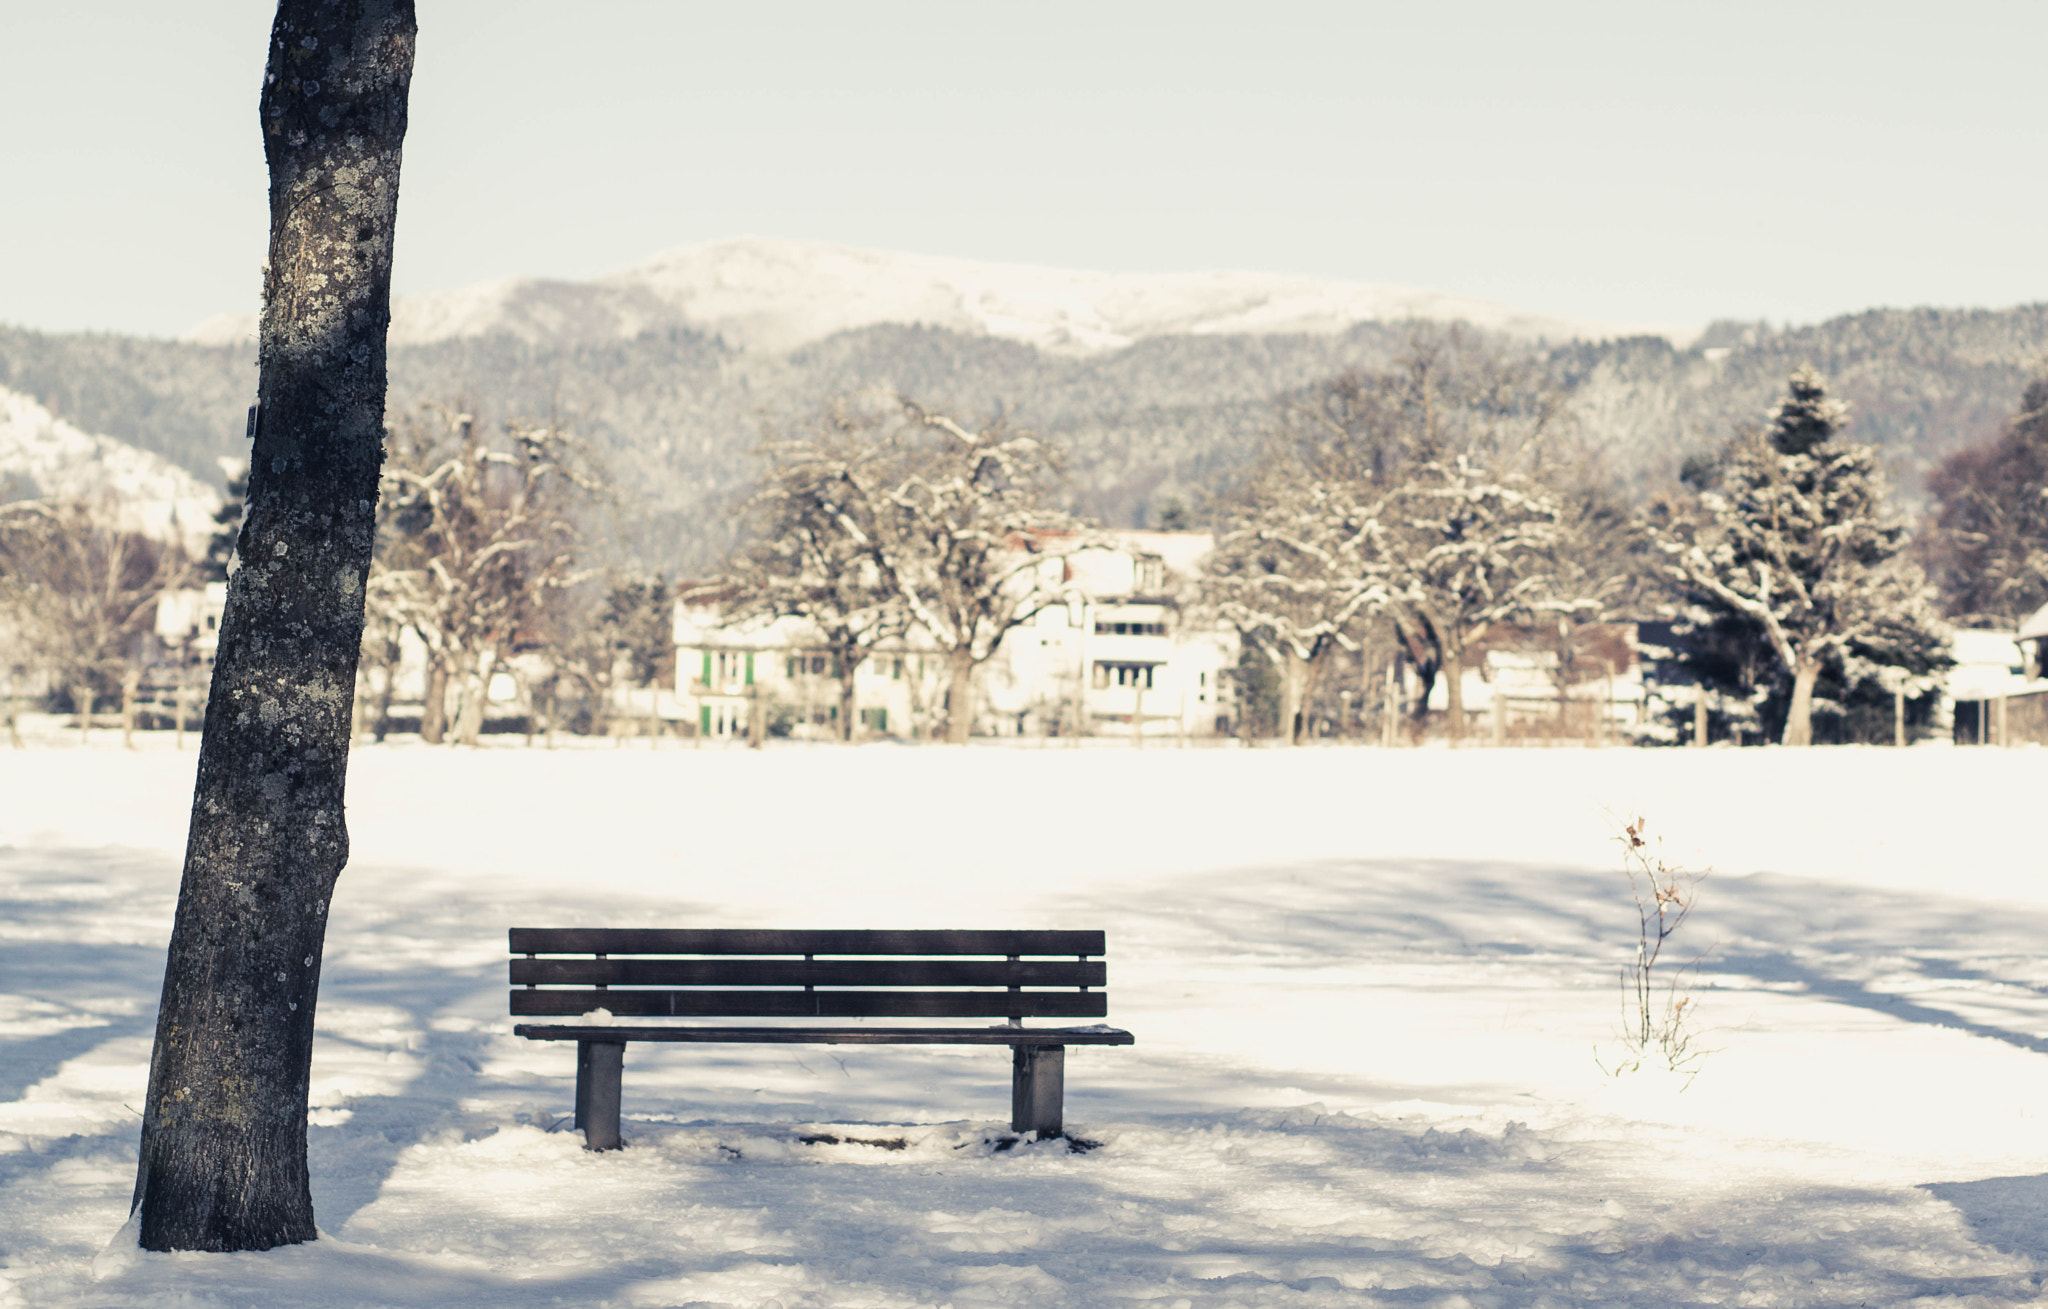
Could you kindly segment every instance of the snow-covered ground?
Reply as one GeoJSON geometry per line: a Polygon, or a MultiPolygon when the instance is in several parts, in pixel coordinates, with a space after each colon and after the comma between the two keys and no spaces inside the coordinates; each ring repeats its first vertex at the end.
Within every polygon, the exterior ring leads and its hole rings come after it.
{"type": "Polygon", "coordinates": [[[154,738],[131,754],[111,734],[83,749],[58,737],[0,761],[0,1305],[764,1305],[1535,1306],[2015,1304],[2039,1300],[2048,1259],[2048,904],[2039,818],[2048,754],[2037,750],[1492,751],[789,748],[768,751],[365,747],[350,780],[354,862],[335,900],[316,1062],[311,1154],[322,1241],[258,1256],[142,1255],[122,1240],[156,989],[175,888],[193,758],[154,738]],[[1101,1147],[1000,1143],[1008,1053],[968,1048],[634,1047],[627,1053],[626,1152],[588,1156],[567,1128],[573,1054],[511,1037],[502,977],[506,926],[581,924],[1104,927],[1110,940],[1111,1020],[1137,1033],[1136,1047],[1070,1052],[1068,1126],[1101,1147]],[[1665,1074],[1603,1075],[1619,1021],[1616,973],[1635,936],[1611,826],[1645,813],[1675,860],[1713,869],[1686,937],[1705,950],[1700,1021],[1711,1053],[1691,1086],[1665,1074]]]}

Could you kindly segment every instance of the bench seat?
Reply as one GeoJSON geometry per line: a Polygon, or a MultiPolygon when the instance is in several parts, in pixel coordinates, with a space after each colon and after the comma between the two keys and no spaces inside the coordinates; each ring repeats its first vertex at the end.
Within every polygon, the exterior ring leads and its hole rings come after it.
{"type": "Polygon", "coordinates": [[[1063,1134],[1064,1053],[1068,1045],[1131,1045],[1132,1033],[1104,1025],[1025,1028],[1024,1017],[1085,1018],[1106,1015],[1104,933],[1083,931],[803,931],[743,929],[578,929],[511,929],[511,1013],[523,1017],[582,1017],[601,1009],[615,1021],[515,1025],[514,1034],[527,1039],[578,1043],[576,1122],[591,1150],[617,1149],[624,1049],[632,1042],[1000,1045],[1012,1048],[1012,1129],[1049,1139],[1063,1134]],[[819,1019],[1004,1018],[1003,1026],[871,1026],[863,1022],[771,1026],[647,1025],[614,1020],[670,1017],[819,1019]]]}
{"type": "Polygon", "coordinates": [[[1114,1045],[1135,1044],[1130,1032],[1103,1026],[1076,1028],[825,1028],[735,1027],[634,1027],[619,1025],[517,1025],[515,1035],[535,1040],[861,1044],[1114,1045]]]}

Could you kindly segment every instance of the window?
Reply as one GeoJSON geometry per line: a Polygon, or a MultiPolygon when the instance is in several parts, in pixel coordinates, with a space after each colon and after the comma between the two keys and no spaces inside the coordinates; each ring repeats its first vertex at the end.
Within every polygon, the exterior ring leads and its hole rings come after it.
{"type": "Polygon", "coordinates": [[[1098,661],[1094,665],[1094,685],[1096,689],[1107,689],[1112,686],[1130,689],[1153,689],[1155,664],[1123,663],[1098,661]]]}
{"type": "Polygon", "coordinates": [[[1139,594],[1155,595],[1164,590],[1165,572],[1163,560],[1155,557],[1139,557],[1134,560],[1134,588],[1139,594]]]}
{"type": "Polygon", "coordinates": [[[1165,623],[1156,621],[1152,622],[1097,620],[1094,631],[1098,635],[1113,635],[1162,636],[1166,635],[1165,623]]]}

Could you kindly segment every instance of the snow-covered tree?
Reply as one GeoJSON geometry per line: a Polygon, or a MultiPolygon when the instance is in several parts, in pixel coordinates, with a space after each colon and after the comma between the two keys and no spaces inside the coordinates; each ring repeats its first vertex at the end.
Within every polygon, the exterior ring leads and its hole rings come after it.
{"type": "Polygon", "coordinates": [[[1817,685],[1832,665],[1847,684],[1886,675],[1884,669],[1922,678],[1945,664],[1945,634],[1921,570],[1906,552],[1907,530],[1886,511],[1886,484],[1873,448],[1839,439],[1847,411],[1812,368],[1803,366],[1790,376],[1787,396],[1762,430],[1741,435],[1725,450],[1692,511],[1658,527],[1658,542],[1698,626],[1711,625],[1718,614],[1745,620],[1761,633],[1789,685],[1782,741],[1788,745],[1812,744],[1817,685]]]}
{"type": "Polygon", "coordinates": [[[899,396],[883,404],[842,402],[796,440],[770,443],[768,473],[752,503],[757,537],[710,592],[732,596],[733,616],[792,615],[808,619],[836,649],[842,683],[842,730],[852,717],[852,678],[860,662],[883,640],[914,627],[928,635],[947,660],[946,738],[964,743],[973,729],[975,672],[996,654],[1008,633],[1069,596],[1061,554],[1087,546],[1083,523],[1052,503],[1057,453],[1036,437],[997,420],[978,431],[899,396]]]}
{"type": "Polygon", "coordinates": [[[855,690],[858,670],[882,643],[901,636],[910,622],[910,610],[896,580],[886,574],[877,556],[876,491],[890,482],[894,449],[882,436],[894,413],[842,400],[826,407],[810,424],[763,447],[766,469],[746,508],[748,543],[736,554],[727,575],[710,588],[733,598],[725,605],[729,620],[790,617],[804,620],[823,641],[839,684],[838,726],[843,740],[854,739],[857,717],[855,690]]]}
{"type": "Polygon", "coordinates": [[[1234,518],[1207,570],[1206,602],[1283,667],[1283,736],[1298,733],[1320,661],[1333,650],[1361,641],[1367,617],[1379,617],[1423,679],[1418,718],[1438,671],[1450,674],[1452,731],[1462,730],[1461,667],[1470,644],[1491,625],[1526,608],[1539,594],[1543,563],[1560,538],[1561,503],[1538,482],[1557,408],[1554,398],[1523,360],[1461,332],[1418,332],[1404,355],[1383,372],[1345,374],[1283,400],[1276,430],[1236,502],[1234,518]]]}
{"type": "Polygon", "coordinates": [[[95,698],[119,689],[137,654],[136,645],[148,629],[159,597],[190,573],[181,549],[120,526],[113,505],[71,501],[33,500],[0,506],[0,627],[17,647],[9,664],[39,668],[71,695],[81,716],[90,715],[95,698]]]}
{"type": "Polygon", "coordinates": [[[1035,435],[1010,429],[1001,419],[972,431],[952,418],[905,400],[906,421],[892,429],[888,454],[852,480],[862,488],[871,528],[847,514],[848,532],[864,538],[881,579],[900,599],[912,621],[930,635],[947,659],[946,737],[949,742],[965,743],[973,726],[975,673],[997,653],[1007,634],[1070,595],[1061,554],[1086,546],[1084,523],[1051,502],[1057,453],[1035,435]]]}
{"type": "Polygon", "coordinates": [[[1278,667],[1280,678],[1279,734],[1288,744],[1298,743],[1317,677],[1334,649],[1354,645],[1360,620],[1385,600],[1378,561],[1380,497],[1356,481],[1318,482],[1284,475],[1264,480],[1237,505],[1232,525],[1220,537],[1203,570],[1203,607],[1231,625],[1278,667]]]}
{"type": "Polygon", "coordinates": [[[524,624],[531,622],[547,595],[577,582],[582,513],[603,490],[573,439],[557,428],[507,424],[496,438],[470,414],[431,407],[392,433],[383,476],[379,549],[370,582],[370,603],[378,620],[412,628],[427,647],[429,666],[421,736],[434,743],[445,736],[451,689],[456,700],[453,740],[472,745],[481,730],[488,685],[524,624]]]}
{"type": "Polygon", "coordinates": [[[1524,474],[1491,466],[1499,456],[1483,450],[1427,463],[1391,496],[1384,514],[1383,547],[1378,568],[1386,583],[1386,608],[1411,636],[1432,646],[1446,683],[1448,721],[1453,740],[1463,736],[1465,721],[1462,681],[1468,651],[1490,628],[1556,598],[1545,594],[1550,555],[1562,540],[1563,507],[1556,495],[1524,474]]]}

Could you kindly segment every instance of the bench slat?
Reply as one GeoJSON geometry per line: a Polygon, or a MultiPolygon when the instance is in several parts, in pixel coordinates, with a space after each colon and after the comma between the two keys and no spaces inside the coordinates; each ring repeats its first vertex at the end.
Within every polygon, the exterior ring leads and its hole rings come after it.
{"type": "Polygon", "coordinates": [[[1030,955],[1099,956],[1106,952],[1106,933],[1099,931],[862,930],[513,928],[509,930],[510,950],[513,954],[704,955],[1030,955]]]}
{"type": "Polygon", "coordinates": [[[533,990],[517,989],[510,991],[510,1012],[514,1015],[576,1016],[602,1008],[617,1016],[884,1017],[1106,1017],[1107,1003],[1104,992],[848,991],[663,991],[533,990]]]}
{"type": "Polygon", "coordinates": [[[834,1028],[830,1029],[713,1027],[709,1028],[518,1024],[514,1035],[535,1040],[646,1042],[858,1044],[958,1044],[1028,1046],[1063,1045],[1133,1045],[1133,1035],[1120,1029],[1100,1028],[1079,1030],[1035,1028],[834,1028]]]}
{"type": "Polygon", "coordinates": [[[1106,966],[1102,960],[1077,961],[937,960],[667,959],[629,958],[583,959],[511,959],[509,980],[516,985],[708,986],[971,987],[1036,986],[1100,987],[1106,984],[1106,966]]]}

